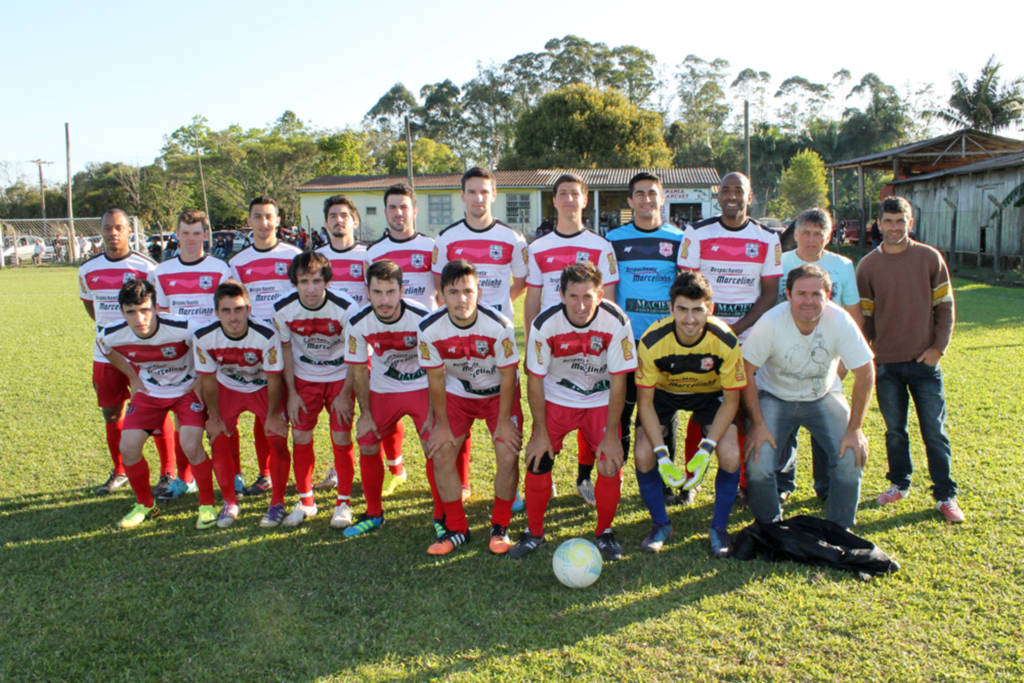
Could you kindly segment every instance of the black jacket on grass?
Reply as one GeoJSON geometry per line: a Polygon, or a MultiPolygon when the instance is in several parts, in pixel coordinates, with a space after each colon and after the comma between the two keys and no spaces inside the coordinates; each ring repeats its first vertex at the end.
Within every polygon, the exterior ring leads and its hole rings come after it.
{"type": "Polygon", "coordinates": [[[805,515],[801,515],[778,522],[771,523],[755,522],[742,530],[736,538],[734,546],[734,558],[741,560],[751,560],[761,556],[770,561],[789,561],[818,566],[824,566],[859,574],[864,580],[899,570],[898,563],[872,543],[829,521],[805,515]]]}

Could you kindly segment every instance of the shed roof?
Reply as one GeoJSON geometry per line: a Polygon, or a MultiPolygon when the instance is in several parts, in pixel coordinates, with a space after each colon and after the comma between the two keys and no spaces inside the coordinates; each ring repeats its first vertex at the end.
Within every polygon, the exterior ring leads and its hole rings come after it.
{"type": "Polygon", "coordinates": [[[968,129],[923,141],[905,145],[862,157],[831,163],[828,167],[840,169],[863,166],[867,169],[893,171],[893,161],[897,160],[902,173],[930,173],[969,164],[984,159],[990,159],[1024,150],[1024,141],[968,129]]]}
{"type": "MultiPolygon", "coordinates": [[[[651,172],[659,176],[666,187],[716,186],[721,182],[717,170],[710,168],[668,168],[664,169],[635,168],[631,169],[551,169],[512,171],[495,171],[496,183],[499,189],[517,188],[534,189],[550,188],[560,175],[571,172],[583,179],[591,189],[620,189],[626,186],[634,175],[642,171],[651,172]]],[[[298,192],[364,191],[382,190],[393,184],[406,181],[407,175],[351,175],[347,176],[321,176],[298,186],[298,192]]],[[[460,189],[462,173],[443,174],[419,174],[414,176],[414,184],[417,189],[460,189]]]]}
{"type": "Polygon", "coordinates": [[[1024,151],[993,158],[924,175],[919,175],[889,183],[891,185],[904,184],[935,179],[946,176],[963,175],[986,172],[999,169],[1024,165],[1024,151]]]}

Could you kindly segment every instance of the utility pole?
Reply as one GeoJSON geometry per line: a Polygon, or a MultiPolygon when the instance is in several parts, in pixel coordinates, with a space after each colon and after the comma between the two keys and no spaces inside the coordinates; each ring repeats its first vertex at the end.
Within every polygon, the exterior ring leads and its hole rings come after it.
{"type": "Polygon", "coordinates": [[[52,165],[53,162],[38,160],[31,160],[27,163],[34,163],[38,165],[39,171],[39,175],[41,202],[44,238],[48,237],[47,221],[46,217],[45,194],[42,165],[52,165]]]}
{"type": "Polygon", "coordinates": [[[745,100],[744,103],[744,134],[745,156],[745,170],[748,181],[751,177],[751,162],[750,145],[749,122],[749,101],[745,100]]]}
{"type": "Polygon", "coordinates": [[[412,150],[409,118],[407,114],[405,117],[406,143],[408,176],[408,182],[411,188],[413,185],[413,173],[412,150]]]}
{"type": "Polygon", "coordinates": [[[210,214],[208,206],[207,195],[204,176],[201,161],[201,157],[198,139],[197,135],[194,135],[194,144],[196,153],[204,200],[204,209],[206,213],[208,222],[210,219],[210,214]]]}
{"type": "Polygon", "coordinates": [[[65,123],[66,141],[67,186],[67,211],[69,222],[69,230],[68,257],[69,263],[75,261],[79,257],[77,241],[74,225],[72,198],[72,181],[70,151],[70,141],[69,124],[65,123]]]}

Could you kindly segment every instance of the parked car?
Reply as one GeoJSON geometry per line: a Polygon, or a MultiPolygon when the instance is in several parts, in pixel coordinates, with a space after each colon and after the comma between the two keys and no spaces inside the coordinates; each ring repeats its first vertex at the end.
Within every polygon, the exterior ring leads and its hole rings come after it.
{"type": "Polygon", "coordinates": [[[16,235],[3,238],[3,258],[6,264],[11,264],[15,261],[15,253],[19,262],[27,261],[32,262],[35,256],[36,244],[44,245],[43,261],[49,261],[53,259],[54,255],[53,247],[49,245],[40,237],[28,235],[16,235]]]}
{"type": "Polygon", "coordinates": [[[755,219],[764,226],[777,232],[783,231],[786,227],[780,219],[769,217],[755,219]]]}
{"type": "Polygon", "coordinates": [[[858,244],[861,230],[859,220],[846,220],[844,231],[842,236],[844,242],[851,244],[858,244]]]}

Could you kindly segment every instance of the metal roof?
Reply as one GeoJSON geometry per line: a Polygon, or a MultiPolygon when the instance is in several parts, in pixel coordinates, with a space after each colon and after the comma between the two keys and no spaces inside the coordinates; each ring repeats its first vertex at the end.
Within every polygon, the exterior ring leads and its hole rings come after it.
{"type": "MultiPolygon", "coordinates": [[[[631,169],[552,169],[513,171],[495,171],[496,184],[501,189],[517,188],[544,189],[552,187],[556,179],[562,174],[573,173],[583,179],[591,189],[621,189],[626,187],[633,176],[643,170],[659,176],[666,187],[716,186],[721,182],[717,170],[710,168],[635,168],[631,169]]],[[[298,192],[362,191],[382,190],[394,184],[407,181],[407,175],[388,175],[366,176],[353,175],[349,176],[321,176],[298,186],[298,192]]],[[[414,176],[414,184],[417,189],[460,189],[462,173],[444,174],[419,174],[414,176]]]]}
{"type": "Polygon", "coordinates": [[[841,169],[863,166],[867,169],[893,171],[893,161],[897,160],[901,172],[920,173],[929,173],[972,163],[979,160],[1024,151],[1024,141],[994,135],[974,130],[961,130],[950,134],[894,148],[862,157],[832,163],[827,167],[841,169]]]}
{"type": "Polygon", "coordinates": [[[1024,152],[1018,152],[978,162],[923,175],[914,176],[889,183],[891,185],[910,183],[929,180],[951,175],[965,175],[986,172],[997,169],[1024,165],[1024,152]]]}

